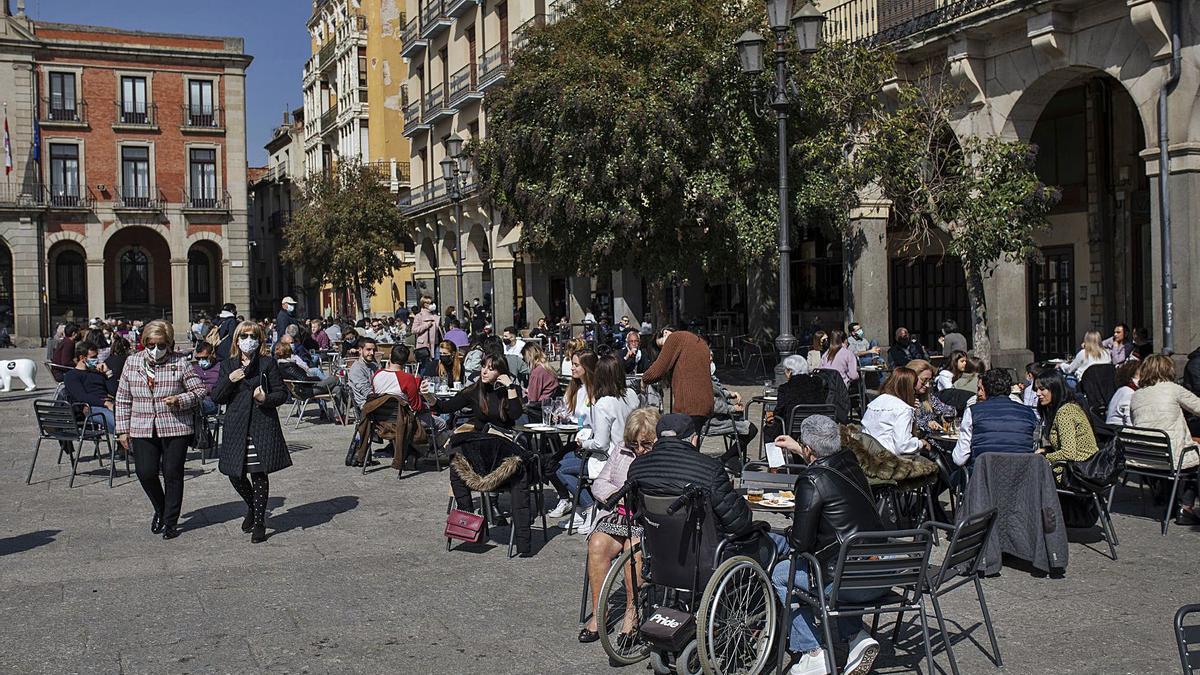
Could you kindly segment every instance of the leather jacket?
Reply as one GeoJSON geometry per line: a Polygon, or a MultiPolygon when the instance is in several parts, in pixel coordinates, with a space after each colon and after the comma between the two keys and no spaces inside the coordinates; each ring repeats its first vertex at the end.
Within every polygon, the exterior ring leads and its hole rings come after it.
{"type": "Polygon", "coordinates": [[[795,488],[795,511],[790,536],[790,544],[796,551],[813,553],[824,565],[827,573],[832,573],[841,542],[858,531],[878,531],[883,529],[867,479],[851,450],[844,449],[832,455],[813,462],[799,478],[795,488]]]}

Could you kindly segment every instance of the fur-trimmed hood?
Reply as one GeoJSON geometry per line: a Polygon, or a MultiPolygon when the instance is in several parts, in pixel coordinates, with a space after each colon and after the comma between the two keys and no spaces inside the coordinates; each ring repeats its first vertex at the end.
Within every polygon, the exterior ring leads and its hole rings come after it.
{"type": "Polygon", "coordinates": [[[450,464],[455,470],[466,486],[472,490],[480,492],[491,492],[503,485],[519,470],[522,464],[521,458],[514,455],[503,459],[499,465],[487,475],[481,476],[477,474],[469,461],[460,454],[454,454],[450,460],[450,464]]]}
{"type": "Polygon", "coordinates": [[[938,473],[938,467],[934,462],[922,456],[900,457],[888,451],[868,436],[864,437],[858,425],[841,425],[841,438],[842,446],[853,451],[860,466],[870,480],[895,481],[902,491],[923,485],[938,473]]]}

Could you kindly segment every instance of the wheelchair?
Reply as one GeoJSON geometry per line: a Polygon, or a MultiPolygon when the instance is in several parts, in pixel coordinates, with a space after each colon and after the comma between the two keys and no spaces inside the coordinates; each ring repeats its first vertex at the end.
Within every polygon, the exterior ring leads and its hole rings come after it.
{"type": "Polygon", "coordinates": [[[781,634],[780,607],[769,573],[776,561],[776,547],[767,534],[767,523],[755,523],[755,528],[735,538],[717,533],[715,516],[705,490],[691,486],[681,494],[657,495],[638,490],[636,481],[630,481],[604,504],[609,507],[622,498],[635,524],[644,528],[641,540],[629,546],[614,560],[603,582],[595,609],[600,640],[612,665],[630,665],[648,658],[655,673],[684,675],[711,674],[756,674],[768,671],[774,657],[773,642],[781,634]]]}

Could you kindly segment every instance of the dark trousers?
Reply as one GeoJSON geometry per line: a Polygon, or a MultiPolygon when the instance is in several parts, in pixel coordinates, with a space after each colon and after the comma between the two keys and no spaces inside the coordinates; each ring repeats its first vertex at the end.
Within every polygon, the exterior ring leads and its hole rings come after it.
{"type": "MultiPolygon", "coordinates": [[[[506,484],[496,489],[499,493],[507,488],[510,494],[512,525],[515,529],[514,536],[515,547],[519,554],[531,552],[531,528],[528,481],[523,467],[513,475],[506,484]]],[[[457,508],[464,511],[474,512],[474,505],[471,490],[459,476],[452,464],[449,472],[452,492],[457,508]]],[[[489,521],[492,514],[485,514],[489,521]]]]}
{"type": "Polygon", "coordinates": [[[182,503],[184,471],[187,450],[192,438],[190,435],[168,437],[132,438],[132,446],[138,478],[156,513],[161,514],[164,525],[170,528],[176,527],[179,517],[182,503]],[[159,478],[160,472],[162,476],[161,483],[159,478]]]}
{"type": "Polygon", "coordinates": [[[265,526],[265,515],[269,494],[269,483],[268,474],[259,472],[249,474],[249,479],[246,475],[229,477],[231,484],[246,503],[252,524],[256,526],[265,526]]]}

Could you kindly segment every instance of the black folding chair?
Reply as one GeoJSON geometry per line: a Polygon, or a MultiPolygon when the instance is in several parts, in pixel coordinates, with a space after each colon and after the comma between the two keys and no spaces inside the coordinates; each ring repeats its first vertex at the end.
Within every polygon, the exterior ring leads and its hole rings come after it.
{"type": "Polygon", "coordinates": [[[1191,615],[1200,611],[1200,604],[1190,604],[1180,608],[1175,615],[1174,622],[1174,628],[1181,661],[1183,675],[1190,675],[1200,670],[1200,624],[1184,624],[1185,620],[1191,615]]]}
{"type": "MultiPolygon", "coordinates": [[[[960,587],[973,582],[994,655],[993,661],[997,667],[1002,667],[1002,659],[979,577],[980,559],[996,521],[996,510],[993,508],[966,519],[955,527],[932,521],[922,524],[923,528],[940,529],[948,533],[949,541],[945,556],[941,565],[930,565],[924,584],[924,589],[931,601],[940,632],[954,675],[959,673],[940,605],[939,598],[960,587]]],[[[903,618],[902,613],[898,615],[893,635],[893,642],[898,640],[903,618]]]]}
{"type": "Polygon", "coordinates": [[[823,415],[836,420],[836,411],[835,406],[828,404],[798,404],[793,407],[788,416],[787,433],[795,438],[799,437],[800,426],[804,420],[813,415],[823,415]]]}
{"type": "MultiPolygon", "coordinates": [[[[1056,492],[1060,495],[1066,495],[1091,501],[1097,510],[1103,537],[1110,550],[1110,556],[1113,561],[1117,561],[1117,555],[1115,547],[1119,542],[1115,532],[1115,527],[1112,521],[1107,499],[1102,499],[1100,495],[1104,492],[1110,492],[1117,482],[1100,489],[1072,485],[1067,483],[1064,476],[1064,481],[1056,484],[1056,492]]],[[[1052,462],[1052,468],[1060,469],[1064,472],[1068,471],[1068,462],[1064,461],[1052,462]]]]}
{"type": "MultiPolygon", "coordinates": [[[[99,413],[85,414],[85,404],[49,399],[34,400],[34,411],[40,435],[35,442],[33,455],[26,482],[30,485],[42,441],[53,440],[62,443],[77,443],[78,447],[71,455],[72,472],[68,487],[73,487],[84,441],[94,442],[94,458],[104,467],[99,448],[101,439],[107,443],[110,457],[109,487],[112,487],[115,476],[116,458],[112,435],[108,431],[104,418],[99,413]]],[[[126,472],[130,475],[129,452],[125,454],[126,472]]],[[[63,451],[61,445],[57,463],[61,463],[63,451]]]]}
{"type": "Polygon", "coordinates": [[[1189,453],[1195,453],[1200,457],[1200,447],[1194,444],[1183,449],[1177,462],[1172,459],[1172,443],[1170,438],[1163,430],[1137,427],[1122,427],[1117,434],[1117,441],[1125,454],[1126,466],[1122,476],[1122,483],[1128,474],[1171,481],[1172,487],[1161,525],[1161,533],[1165,536],[1176,504],[1179,482],[1185,476],[1196,476],[1198,467],[1183,469],[1183,463],[1189,453]]]}
{"type": "MultiPolygon", "coordinates": [[[[900,530],[855,533],[842,541],[829,593],[823,592],[828,582],[824,577],[822,564],[813,554],[793,552],[790,557],[791,570],[795,570],[801,557],[808,563],[809,590],[795,588],[795,572],[789,572],[784,611],[785,621],[789,618],[794,598],[806,604],[819,614],[823,633],[827,668],[830,673],[837,673],[833,655],[832,621],[841,617],[873,615],[876,624],[880,614],[917,611],[921,618],[928,672],[934,672],[927,617],[922,600],[925,591],[932,543],[932,532],[928,529],[900,530]],[[882,590],[882,595],[874,601],[863,603],[842,602],[838,596],[842,590],[882,590]]],[[[786,632],[777,642],[776,665],[782,674],[785,662],[786,632]]]]}

